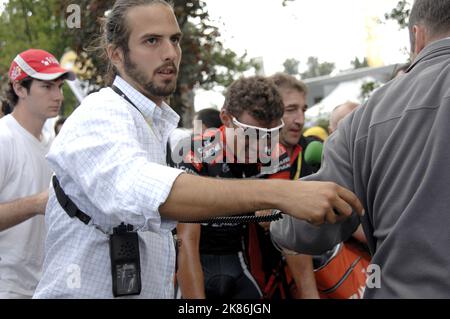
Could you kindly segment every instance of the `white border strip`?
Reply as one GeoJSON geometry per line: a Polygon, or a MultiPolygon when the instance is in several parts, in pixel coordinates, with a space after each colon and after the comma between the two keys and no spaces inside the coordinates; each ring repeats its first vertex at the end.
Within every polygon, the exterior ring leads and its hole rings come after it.
{"type": "Polygon", "coordinates": [[[73,78],[72,77],[71,72],[68,70],[63,72],[46,74],[38,72],[35,70],[27,63],[23,59],[19,54],[14,60],[24,72],[30,76],[30,77],[45,81],[54,80],[60,77],[65,74],[69,74],[69,79],[73,78]]]}

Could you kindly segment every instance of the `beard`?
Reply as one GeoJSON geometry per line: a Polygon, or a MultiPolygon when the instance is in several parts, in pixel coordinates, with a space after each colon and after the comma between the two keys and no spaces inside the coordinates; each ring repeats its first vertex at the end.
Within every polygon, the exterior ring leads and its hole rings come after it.
{"type": "Polygon", "coordinates": [[[279,136],[281,144],[288,147],[293,147],[298,144],[301,138],[301,134],[297,137],[291,136],[289,135],[289,131],[285,132],[282,131],[279,136]]]}
{"type": "MultiPolygon", "coordinates": [[[[176,81],[171,80],[165,81],[165,84],[161,86],[156,85],[149,77],[148,75],[141,71],[137,65],[130,59],[128,54],[124,54],[124,59],[125,73],[145,90],[144,95],[148,95],[163,98],[168,97],[174,93],[176,88],[176,81]]],[[[164,64],[162,67],[170,66],[177,70],[176,66],[172,63],[164,64]]]]}

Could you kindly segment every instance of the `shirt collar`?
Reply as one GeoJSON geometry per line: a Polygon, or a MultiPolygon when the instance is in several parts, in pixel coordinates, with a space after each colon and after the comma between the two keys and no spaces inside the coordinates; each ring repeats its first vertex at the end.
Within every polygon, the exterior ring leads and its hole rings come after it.
{"type": "Polygon", "coordinates": [[[450,37],[448,38],[440,39],[433,42],[427,45],[418,55],[409,68],[407,72],[411,71],[419,62],[433,58],[437,56],[448,55],[448,53],[450,49],[450,37]]]}
{"type": "Polygon", "coordinates": [[[170,106],[163,102],[160,108],[151,100],[145,96],[137,90],[127,82],[119,76],[116,76],[113,85],[117,86],[135,105],[147,120],[151,120],[151,122],[156,123],[160,121],[165,121],[169,122],[169,124],[177,126],[180,119],[177,113],[172,110],[170,106]]]}

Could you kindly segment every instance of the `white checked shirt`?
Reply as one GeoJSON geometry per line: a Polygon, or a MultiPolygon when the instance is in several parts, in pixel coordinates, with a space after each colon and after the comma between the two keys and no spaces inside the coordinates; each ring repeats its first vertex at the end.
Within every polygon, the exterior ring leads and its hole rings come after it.
{"type": "Polygon", "coordinates": [[[180,117],[166,104],[159,107],[128,84],[118,76],[114,83],[139,108],[140,112],[110,88],[106,88],[87,97],[68,120],[52,146],[47,158],[63,189],[79,208],[93,218],[87,226],[76,218],[70,218],[58,203],[51,186],[49,201],[46,212],[47,234],[43,275],[33,298],[113,298],[111,268],[108,233],[122,222],[133,225],[138,229],[140,251],[142,292],[137,298],[173,298],[173,284],[175,264],[175,252],[171,231],[175,226],[176,222],[162,219],[158,211],[160,205],[166,201],[175,180],[182,171],[165,166],[166,145],[169,135],[177,126],[180,117]]]}

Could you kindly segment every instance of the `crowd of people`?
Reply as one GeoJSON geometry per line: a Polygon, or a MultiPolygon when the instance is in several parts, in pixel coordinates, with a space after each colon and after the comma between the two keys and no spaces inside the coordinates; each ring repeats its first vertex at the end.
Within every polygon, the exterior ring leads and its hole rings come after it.
{"type": "Polygon", "coordinates": [[[167,102],[176,87],[181,57],[181,33],[172,6],[164,0],[117,0],[104,22],[102,40],[110,82],[107,87],[89,95],[69,117],[56,120],[52,137],[42,133],[45,123],[59,114],[63,100],[62,85],[77,78],[73,72],[62,68],[51,53],[35,48],[20,53],[12,60],[0,115],[0,298],[112,298],[117,297],[198,299],[369,298],[449,298],[450,286],[449,228],[450,171],[446,169],[450,154],[445,142],[449,132],[450,90],[450,0],[415,0],[409,20],[412,62],[400,70],[364,104],[344,100],[331,113],[328,130],[318,127],[304,131],[308,87],[301,80],[283,73],[239,78],[227,88],[222,110],[207,109],[195,114],[193,134],[173,135],[180,119],[167,102]],[[380,267],[379,284],[367,285],[370,264],[380,267]]]}

